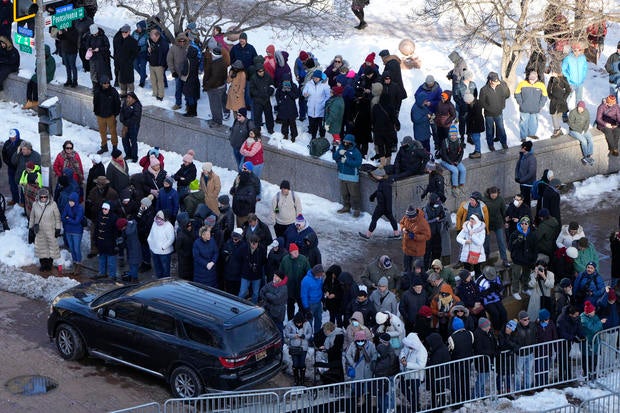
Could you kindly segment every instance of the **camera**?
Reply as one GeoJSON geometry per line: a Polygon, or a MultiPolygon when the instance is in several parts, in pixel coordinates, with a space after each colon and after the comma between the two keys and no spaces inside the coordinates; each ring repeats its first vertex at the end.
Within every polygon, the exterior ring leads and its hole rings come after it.
{"type": "Polygon", "coordinates": [[[277,206],[274,210],[274,213],[278,214],[280,211],[278,207],[277,206]]]}
{"type": "Polygon", "coordinates": [[[542,272],[544,272],[544,267],[542,266],[538,266],[537,269],[537,271],[542,272]]]}

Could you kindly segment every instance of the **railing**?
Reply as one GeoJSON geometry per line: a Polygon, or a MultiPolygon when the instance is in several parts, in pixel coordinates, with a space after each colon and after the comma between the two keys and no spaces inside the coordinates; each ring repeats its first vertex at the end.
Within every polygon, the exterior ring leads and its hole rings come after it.
{"type": "Polygon", "coordinates": [[[598,385],[612,392],[616,393],[620,392],[620,351],[619,347],[620,327],[617,327],[600,331],[594,335],[592,342],[592,362],[587,365],[592,365],[592,370],[589,375],[590,379],[595,381],[598,385]]]}
{"type": "Polygon", "coordinates": [[[497,375],[497,396],[512,394],[544,388],[555,385],[572,382],[584,378],[585,372],[583,368],[584,358],[583,353],[585,349],[581,346],[582,355],[574,356],[571,352],[571,343],[563,339],[522,347],[517,354],[507,351],[502,352],[496,362],[495,368],[497,375]]]}
{"type": "Polygon", "coordinates": [[[568,405],[545,410],[549,413],[600,412],[611,413],[620,411],[620,327],[598,332],[593,338],[590,348],[586,342],[576,344],[581,353],[571,352],[572,343],[565,340],[559,340],[522,347],[518,353],[503,352],[493,361],[487,356],[478,356],[427,367],[421,370],[402,372],[391,378],[377,378],[309,387],[301,387],[225,392],[186,399],[171,399],[166,401],[162,409],[160,403],[150,403],[117,411],[113,413],[161,413],[216,412],[261,413],[316,412],[327,413],[349,412],[368,413],[398,411],[411,411],[424,412],[458,406],[467,403],[489,399],[494,400],[505,395],[545,388],[578,380],[591,381],[603,388],[609,390],[612,394],[583,402],[579,407],[568,405]]]}
{"type": "Polygon", "coordinates": [[[161,405],[155,401],[150,403],[144,404],[124,409],[116,410],[110,413],[161,413],[161,405]]]}
{"type": "Polygon", "coordinates": [[[194,398],[174,399],[167,400],[164,405],[164,412],[169,413],[210,412],[227,412],[250,413],[280,413],[280,397],[275,393],[269,392],[242,393],[225,393],[212,395],[208,395],[194,398]]]}
{"type": "Polygon", "coordinates": [[[429,366],[420,370],[404,372],[396,375],[393,380],[394,390],[394,400],[408,411],[422,412],[454,406],[469,402],[477,401],[491,398],[495,394],[492,364],[489,356],[476,356],[435,366],[429,366]]]}

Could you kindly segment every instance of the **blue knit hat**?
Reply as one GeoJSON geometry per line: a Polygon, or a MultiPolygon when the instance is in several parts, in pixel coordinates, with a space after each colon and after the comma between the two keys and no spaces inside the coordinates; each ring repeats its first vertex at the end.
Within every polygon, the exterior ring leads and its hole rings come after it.
{"type": "Polygon", "coordinates": [[[550,319],[550,313],[546,308],[545,310],[544,308],[539,311],[539,317],[538,317],[540,321],[545,321],[550,319]]]}
{"type": "Polygon", "coordinates": [[[464,328],[464,322],[458,317],[454,317],[454,318],[452,322],[452,327],[454,331],[456,331],[464,328]]]}
{"type": "Polygon", "coordinates": [[[321,79],[322,77],[323,72],[322,71],[317,69],[317,70],[314,71],[312,76],[313,78],[317,78],[321,79]]]}
{"type": "Polygon", "coordinates": [[[512,319],[507,322],[506,327],[513,331],[515,331],[517,327],[517,322],[514,320],[512,319]]]}
{"type": "Polygon", "coordinates": [[[351,134],[346,134],[343,140],[345,142],[350,142],[355,143],[355,136],[351,134]]]}
{"type": "Polygon", "coordinates": [[[243,167],[247,169],[248,171],[252,172],[254,167],[252,163],[248,161],[243,164],[243,167]]]}
{"type": "Polygon", "coordinates": [[[458,138],[459,134],[459,133],[457,125],[454,124],[450,126],[449,131],[449,135],[456,135],[458,138]]]}

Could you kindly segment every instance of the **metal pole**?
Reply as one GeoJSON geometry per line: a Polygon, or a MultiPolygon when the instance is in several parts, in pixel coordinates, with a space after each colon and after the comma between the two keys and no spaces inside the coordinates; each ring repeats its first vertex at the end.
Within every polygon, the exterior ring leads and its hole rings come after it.
{"type": "MultiPolygon", "coordinates": [[[[44,5],[42,1],[38,8],[35,19],[35,42],[37,81],[38,91],[38,100],[40,104],[47,99],[47,90],[44,33],[44,19],[43,15],[44,9],[44,5]]],[[[48,131],[46,127],[41,127],[41,123],[39,122],[39,130],[41,157],[41,162],[42,174],[44,186],[46,185],[50,188],[53,188],[51,180],[52,176],[50,172],[51,163],[50,142],[48,131]]],[[[39,108],[39,121],[42,114],[42,110],[39,108]]]]}

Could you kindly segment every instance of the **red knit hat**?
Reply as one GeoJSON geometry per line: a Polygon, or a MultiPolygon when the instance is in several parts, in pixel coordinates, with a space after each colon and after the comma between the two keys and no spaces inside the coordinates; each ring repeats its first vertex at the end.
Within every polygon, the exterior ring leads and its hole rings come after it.
{"type": "Polygon", "coordinates": [[[120,231],[127,226],[128,222],[127,219],[123,218],[118,218],[115,224],[115,225],[118,231],[120,231]]]}
{"type": "Polygon", "coordinates": [[[291,243],[289,246],[289,252],[298,251],[299,251],[299,249],[296,243],[291,243]]]}
{"type": "Polygon", "coordinates": [[[432,316],[432,311],[430,307],[425,305],[421,307],[418,313],[420,315],[424,317],[428,317],[432,316]]]}
{"type": "Polygon", "coordinates": [[[589,301],[585,301],[584,306],[584,312],[587,314],[595,312],[595,306],[589,301]]]}
{"type": "Polygon", "coordinates": [[[304,61],[308,59],[309,57],[308,53],[302,50],[299,55],[299,59],[302,61],[304,61]]]}
{"type": "Polygon", "coordinates": [[[331,88],[335,96],[339,96],[342,95],[344,88],[345,87],[339,86],[335,86],[331,88]]]}
{"type": "Polygon", "coordinates": [[[372,52],[366,57],[365,62],[372,63],[374,63],[375,57],[376,56],[374,52],[372,52]]]}

